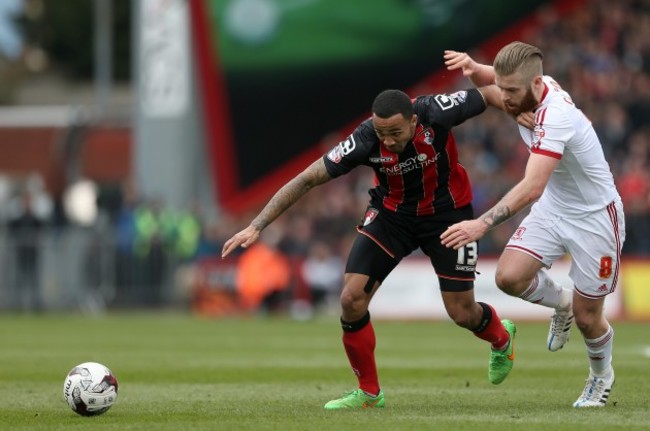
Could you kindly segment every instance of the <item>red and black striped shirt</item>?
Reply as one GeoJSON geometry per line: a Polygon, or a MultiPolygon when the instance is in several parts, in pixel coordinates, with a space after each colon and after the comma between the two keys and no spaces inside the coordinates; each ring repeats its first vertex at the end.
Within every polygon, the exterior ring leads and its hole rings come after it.
{"type": "Polygon", "coordinates": [[[360,165],[370,166],[375,172],[377,185],[369,191],[374,205],[382,205],[384,209],[400,214],[423,216],[435,214],[465,206],[472,201],[472,193],[469,178],[465,170],[458,160],[458,152],[451,128],[483,112],[486,108],[486,103],[478,90],[472,89],[449,94],[420,96],[414,100],[413,105],[418,121],[414,137],[401,153],[392,153],[384,148],[374,130],[371,119],[362,122],[349,137],[323,156],[328,173],[334,178],[344,174],[360,165]]]}

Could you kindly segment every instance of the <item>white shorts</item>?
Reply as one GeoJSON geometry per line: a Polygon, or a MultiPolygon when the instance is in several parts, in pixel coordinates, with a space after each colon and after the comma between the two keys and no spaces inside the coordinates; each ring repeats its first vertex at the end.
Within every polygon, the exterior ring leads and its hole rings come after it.
{"type": "Polygon", "coordinates": [[[542,262],[548,269],[557,260],[568,254],[573,258],[569,274],[576,290],[582,295],[588,298],[599,298],[611,293],[616,289],[620,267],[621,248],[625,239],[625,224],[622,201],[617,200],[602,210],[586,214],[580,218],[563,218],[542,213],[537,204],[533,206],[530,213],[522,222],[505,247],[526,253],[542,262]]]}

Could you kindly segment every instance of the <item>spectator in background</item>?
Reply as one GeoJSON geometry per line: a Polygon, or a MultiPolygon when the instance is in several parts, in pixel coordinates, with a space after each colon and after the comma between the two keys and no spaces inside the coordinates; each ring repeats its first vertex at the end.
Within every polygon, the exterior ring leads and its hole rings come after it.
{"type": "Polygon", "coordinates": [[[203,228],[203,223],[199,206],[196,204],[189,209],[182,209],[173,214],[173,228],[171,251],[175,259],[179,259],[182,262],[188,262],[196,256],[201,240],[201,232],[203,228]]]}
{"type": "Polygon", "coordinates": [[[650,146],[647,134],[637,133],[632,139],[630,154],[625,160],[623,169],[617,183],[625,207],[627,220],[635,228],[631,231],[625,246],[629,254],[639,255],[644,254],[650,254],[650,200],[650,146]]]}
{"type": "Polygon", "coordinates": [[[311,298],[311,304],[315,311],[321,311],[334,304],[341,292],[342,280],[342,274],[344,270],[343,261],[339,255],[335,253],[326,241],[313,241],[310,247],[306,258],[302,264],[301,269],[301,274],[308,286],[311,298]]]}
{"type": "Polygon", "coordinates": [[[235,229],[232,220],[226,215],[222,215],[219,221],[209,221],[202,225],[193,261],[199,261],[205,258],[209,258],[214,256],[218,256],[225,242],[229,238],[230,232],[235,229]]]}
{"type": "Polygon", "coordinates": [[[15,287],[17,291],[21,308],[39,311],[43,309],[43,302],[41,288],[41,259],[42,237],[43,230],[47,221],[35,211],[35,200],[31,191],[26,189],[21,194],[17,212],[8,219],[8,232],[11,245],[15,251],[15,287]]]}
{"type": "Polygon", "coordinates": [[[236,283],[236,288],[241,307],[248,312],[275,312],[280,310],[291,276],[291,269],[287,256],[277,248],[281,236],[280,232],[274,229],[269,229],[261,236],[260,241],[244,251],[239,258],[237,266],[236,283]]]}
{"type": "Polygon", "coordinates": [[[133,216],[135,235],[133,243],[136,269],[134,288],[138,302],[147,305],[159,305],[162,298],[163,284],[168,266],[168,252],[173,236],[173,218],[171,213],[158,198],[146,202],[140,203],[135,209],[133,216]]]}
{"type": "Polygon", "coordinates": [[[121,204],[115,218],[115,224],[116,246],[115,252],[116,284],[116,295],[115,302],[120,305],[124,305],[127,301],[129,292],[134,283],[134,276],[135,264],[134,259],[135,221],[135,210],[139,203],[139,199],[137,187],[131,181],[127,180],[122,184],[121,195],[121,204]]]}

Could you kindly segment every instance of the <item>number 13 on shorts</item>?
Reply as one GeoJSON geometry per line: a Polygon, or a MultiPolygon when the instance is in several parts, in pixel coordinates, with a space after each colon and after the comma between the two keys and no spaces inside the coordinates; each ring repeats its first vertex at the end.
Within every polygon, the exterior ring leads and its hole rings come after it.
{"type": "Polygon", "coordinates": [[[457,250],[457,270],[459,266],[476,266],[477,261],[478,257],[478,243],[474,241],[465,245],[457,250]]]}

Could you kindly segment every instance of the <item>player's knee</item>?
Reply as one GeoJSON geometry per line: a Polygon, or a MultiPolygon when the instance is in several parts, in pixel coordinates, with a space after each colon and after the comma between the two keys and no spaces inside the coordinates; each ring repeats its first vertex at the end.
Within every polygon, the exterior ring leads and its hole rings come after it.
{"type": "Polygon", "coordinates": [[[580,312],[579,310],[575,310],[578,312],[574,312],[574,317],[576,325],[582,333],[590,333],[595,326],[599,324],[601,317],[598,313],[584,312],[580,312]]]}
{"type": "Polygon", "coordinates": [[[505,293],[512,296],[519,296],[522,291],[521,287],[523,283],[520,277],[515,272],[508,269],[500,268],[498,267],[496,272],[495,279],[496,284],[499,289],[505,293]]]}
{"type": "Polygon", "coordinates": [[[340,302],[343,313],[343,315],[348,316],[357,316],[362,317],[366,313],[368,305],[366,299],[356,294],[350,290],[344,289],[340,297],[340,302]]]}
{"type": "Polygon", "coordinates": [[[575,323],[579,330],[583,334],[589,334],[593,333],[595,328],[597,328],[599,320],[593,316],[588,315],[586,316],[575,316],[575,323]]]}

